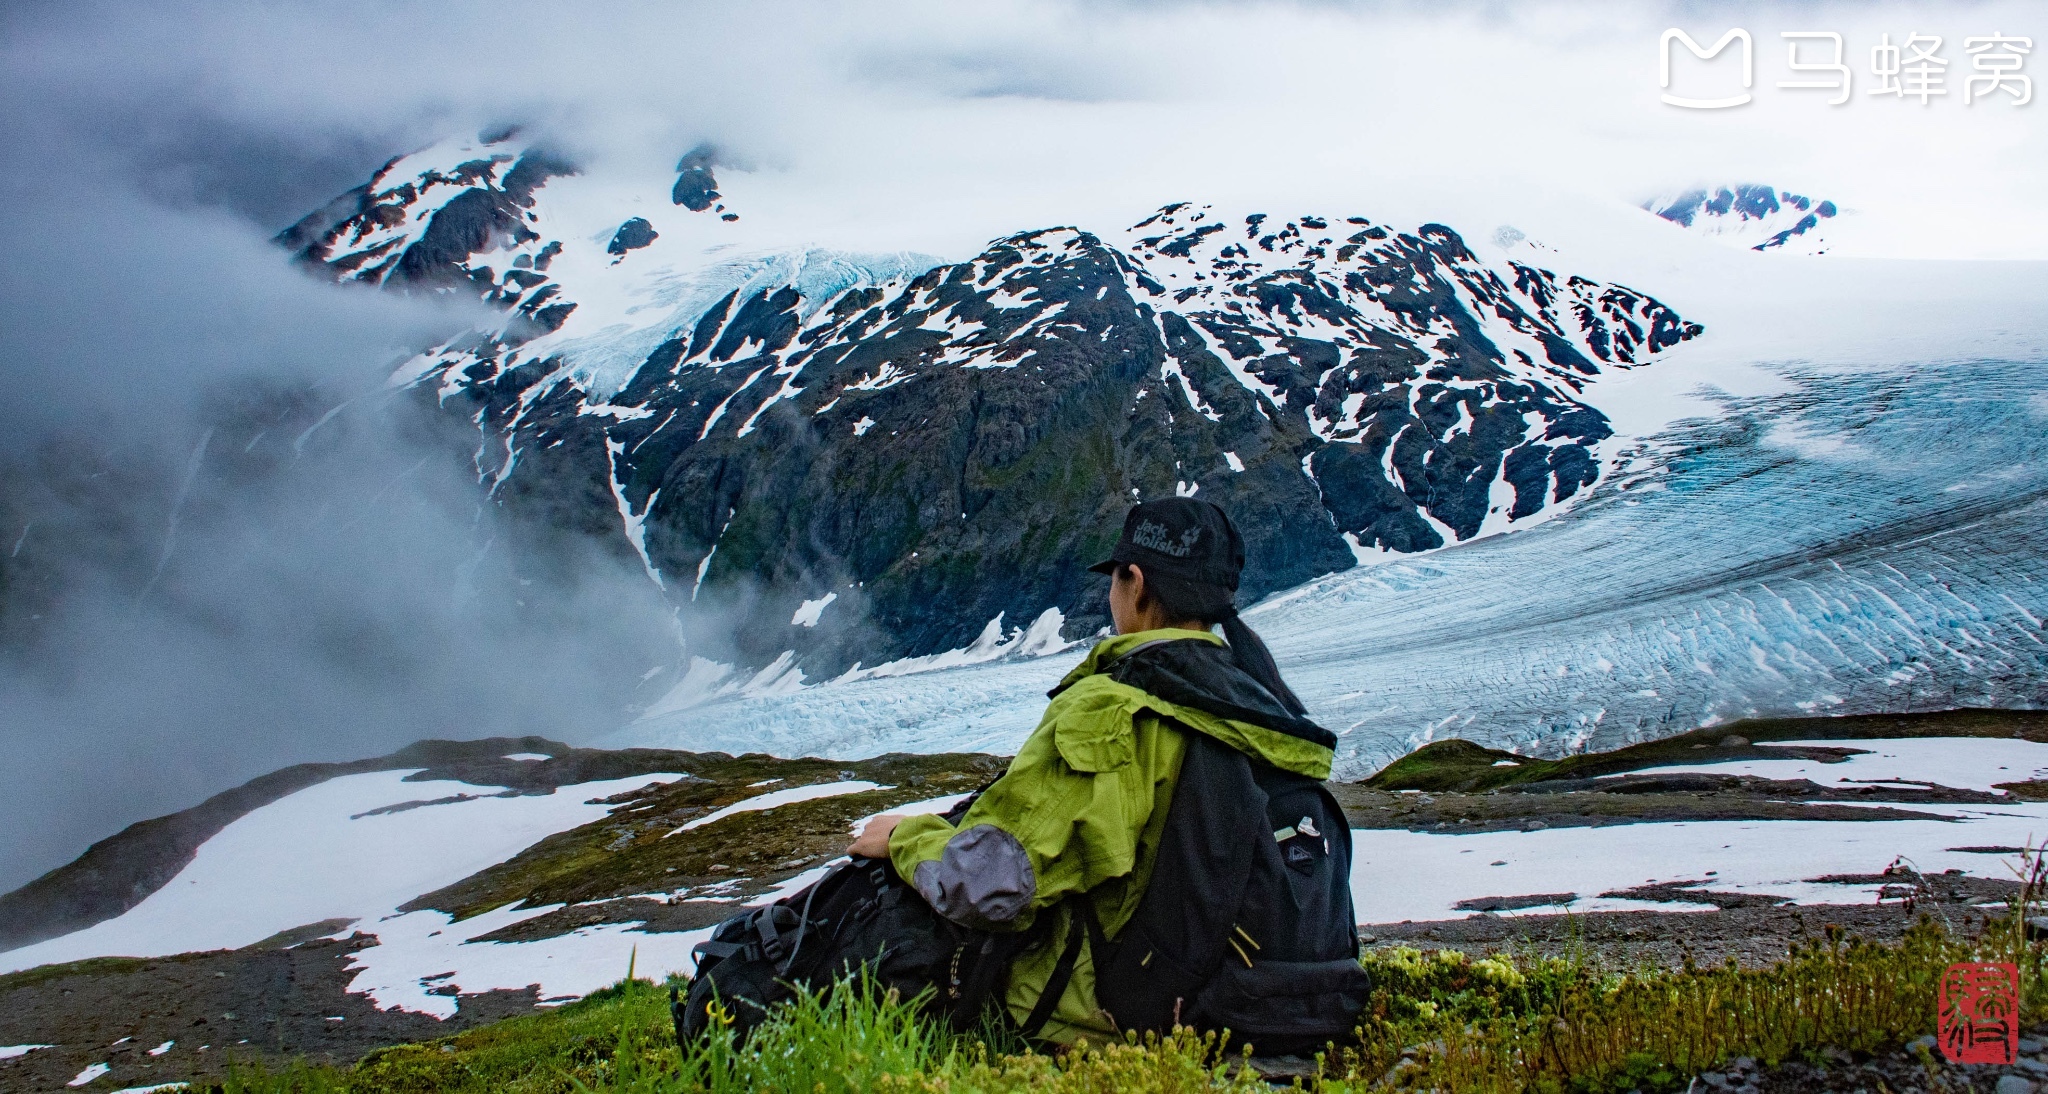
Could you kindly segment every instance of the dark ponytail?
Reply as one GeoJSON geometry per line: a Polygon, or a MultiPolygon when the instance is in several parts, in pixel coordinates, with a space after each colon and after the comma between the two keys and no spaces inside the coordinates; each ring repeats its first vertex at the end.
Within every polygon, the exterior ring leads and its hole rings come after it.
{"type": "MultiPolygon", "coordinates": [[[[1282,678],[1270,651],[1261,638],[1237,615],[1233,591],[1218,585],[1194,582],[1165,575],[1146,574],[1145,597],[1156,600],[1167,618],[1176,621],[1193,621],[1208,625],[1219,625],[1238,665],[1295,715],[1306,715],[1305,706],[1282,678]]],[[[1120,564],[1118,570],[1127,576],[1128,564],[1120,564]]]]}
{"type": "Polygon", "coordinates": [[[1283,680],[1268,648],[1263,641],[1239,616],[1234,608],[1220,621],[1224,638],[1230,647],[1239,666],[1266,688],[1291,712],[1299,716],[1306,715],[1305,706],[1283,680]]]}

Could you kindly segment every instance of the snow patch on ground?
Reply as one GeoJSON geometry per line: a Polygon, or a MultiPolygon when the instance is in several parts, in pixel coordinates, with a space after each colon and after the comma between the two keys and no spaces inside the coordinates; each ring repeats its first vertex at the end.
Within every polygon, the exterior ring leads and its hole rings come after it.
{"type": "Polygon", "coordinates": [[[821,879],[833,868],[850,860],[844,855],[832,859],[819,866],[802,871],[769,890],[747,901],[744,907],[759,907],[771,904],[788,896],[799,892],[821,879]]]}
{"type": "Polygon", "coordinates": [[[382,933],[378,919],[405,902],[503,861],[548,835],[600,819],[611,809],[591,801],[679,777],[672,774],[653,774],[560,787],[553,794],[480,798],[392,813],[360,815],[384,806],[490,790],[454,781],[405,782],[406,770],[341,776],[307,788],[246,814],[201,845],[191,862],[165,886],[119,917],[67,935],[0,954],[0,973],[99,956],[152,956],[246,946],[284,930],[328,919],[356,918],[361,929],[382,933]]]}
{"type": "MultiPolygon", "coordinates": [[[[109,954],[155,955],[243,944],[302,923],[352,914],[377,942],[353,954],[351,991],[367,992],[377,1003],[447,1018],[458,1010],[450,986],[462,993],[533,989],[544,1004],[565,1002],[620,979],[630,963],[651,976],[694,968],[691,950],[710,930],[648,935],[635,923],[602,924],[539,941],[494,943],[474,939],[562,907],[507,905],[457,924],[442,911],[396,912],[397,904],[517,853],[541,835],[604,815],[590,800],[672,776],[652,776],[583,784],[540,797],[493,798],[348,820],[368,808],[447,793],[456,783],[404,783],[401,771],[332,779],[253,812],[222,831],[166,889],[111,923],[5,955],[5,969],[109,954]]],[[[1354,829],[1353,889],[1359,921],[1369,924],[1461,917],[1460,901],[1569,891],[1566,903],[1509,914],[1645,909],[1706,911],[1708,904],[1654,903],[1601,893],[1675,881],[1719,891],[1777,895],[1802,904],[1874,902],[1878,886],[1813,882],[1831,874],[1876,874],[1901,856],[1926,874],[1954,868],[1977,876],[2004,876],[2006,860],[1954,847],[2027,845],[2048,836],[2048,803],[2015,802],[1992,805],[1908,806],[1949,820],[1676,822],[1467,834],[1354,829]]],[[[1871,750],[1839,764],[1778,760],[1658,767],[1832,782],[1893,780],[1981,789],[2048,771],[2048,746],[2012,739],[1813,742],[1871,750]]],[[[772,791],[733,804],[688,826],[804,800],[880,788],[872,782],[852,780],[772,791]]],[[[756,907],[800,891],[844,859],[835,859],[791,877],[747,903],[756,907]]],[[[887,809],[897,815],[943,812],[966,796],[954,793],[887,809]]],[[[0,1059],[24,1055],[41,1045],[0,1047],[0,1059]]]]}
{"type": "Polygon", "coordinates": [[[440,911],[421,911],[390,916],[373,925],[380,943],[352,954],[352,968],[357,971],[347,990],[368,993],[382,1009],[401,1008],[445,1019],[457,1013],[457,999],[432,992],[452,985],[464,993],[535,988],[543,1002],[564,1003],[624,978],[630,961],[637,976],[659,978],[670,971],[694,971],[693,945],[709,937],[710,928],[680,933],[643,934],[635,923],[615,923],[583,928],[566,935],[529,942],[471,942],[474,938],[559,909],[561,904],[521,909],[510,905],[457,923],[440,911]]]}
{"type": "Polygon", "coordinates": [[[1769,743],[1773,746],[1844,747],[1869,750],[1840,763],[1788,759],[1669,765],[1630,773],[1641,775],[1692,772],[1751,776],[1775,780],[1808,780],[1823,786],[1846,784],[1898,783],[1995,792],[1995,784],[2048,778],[2048,744],[2012,739],[1974,738],[1932,738],[1899,740],[1825,740],[1769,743]]]}
{"type": "Polygon", "coordinates": [[[700,827],[739,813],[767,810],[791,803],[885,788],[875,783],[863,780],[852,780],[788,788],[751,797],[690,821],[667,834],[671,836],[700,827]]]}
{"type": "Polygon", "coordinates": [[[971,794],[960,793],[896,806],[858,819],[852,823],[851,830],[856,834],[869,822],[883,815],[902,816],[924,815],[945,813],[971,794]]]}
{"type": "Polygon", "coordinates": [[[25,1044],[23,1045],[0,1046],[0,1060],[10,1059],[26,1055],[30,1051],[54,1047],[48,1044],[25,1044]]]}
{"type": "Polygon", "coordinates": [[[1682,880],[1718,891],[1779,895],[1801,904],[1874,904],[1879,886],[1816,884],[1807,879],[1840,874],[1878,874],[1901,855],[1928,875],[1953,868],[1977,876],[2009,878],[2006,859],[1948,849],[1966,846],[2019,846],[2048,837],[2048,803],[1990,807],[1947,807],[1951,821],[1722,821],[1657,823],[1451,835],[1392,830],[1354,830],[1353,893],[1360,923],[1391,923],[1459,918],[1469,914],[1455,905],[1482,897],[1572,892],[1578,897],[1565,906],[1530,909],[1523,914],[1641,909],[1706,910],[1708,905],[1655,904],[1598,896],[1604,892],[1682,880]]]}
{"type": "MultiPolygon", "coordinates": [[[[1710,904],[1652,904],[1598,894],[1646,884],[1690,880],[1713,890],[1777,895],[1802,904],[1872,903],[1880,887],[1813,883],[1810,879],[1833,874],[1880,874],[1895,858],[1904,857],[1925,874],[1955,869],[1977,876],[2007,877],[2007,859],[1951,849],[1968,846],[2030,846],[2048,838],[2048,803],[2013,802],[2007,805],[1897,805],[1952,820],[1675,822],[1455,835],[1355,829],[1354,895],[1361,923],[1452,918],[1466,914],[1457,903],[1484,897],[1568,892],[1577,896],[1566,905],[1534,908],[1511,914],[1577,913],[1651,907],[1667,910],[1706,910],[1710,904]]],[[[1667,765],[1629,773],[1637,775],[1696,772],[1842,785],[1900,784],[1991,791],[1995,784],[2048,776],[2048,745],[2008,738],[1926,738],[1901,740],[1835,740],[1770,743],[1869,750],[1839,763],[1789,759],[1667,765]]]]}
{"type": "Polygon", "coordinates": [[[838,598],[837,592],[829,592],[821,598],[805,600],[794,613],[791,620],[792,625],[813,628],[817,626],[825,609],[838,598]]]}
{"type": "Polygon", "coordinates": [[[1064,614],[1057,608],[1048,608],[1038,616],[1028,628],[1011,630],[1005,637],[1001,613],[988,622],[976,640],[968,646],[926,656],[905,658],[868,668],[857,665],[832,682],[839,683],[868,679],[902,676],[1007,659],[1037,658],[1065,651],[1077,643],[1061,639],[1060,631],[1064,624],[1064,614]]]}
{"type": "Polygon", "coordinates": [[[650,719],[688,709],[721,694],[730,687],[729,681],[734,671],[733,666],[693,655],[683,678],[666,694],[649,707],[642,715],[642,719],[650,719]]]}
{"type": "MultiPolygon", "coordinates": [[[[597,747],[634,747],[656,739],[665,743],[654,747],[672,747],[673,738],[665,727],[674,720],[718,700],[761,700],[804,693],[824,685],[807,683],[793,652],[786,652],[757,673],[743,674],[730,665],[694,656],[684,678],[631,725],[614,733],[597,747]]],[[[837,685],[915,675],[996,662],[1030,661],[1068,651],[1079,643],[1061,638],[1065,617],[1057,607],[1044,610],[1028,627],[1004,630],[1002,613],[990,620],[972,644],[932,655],[904,658],[868,668],[858,663],[826,684],[837,685]]],[[[833,592],[820,601],[806,601],[791,620],[794,625],[809,625],[837,595],[833,592]]]]}

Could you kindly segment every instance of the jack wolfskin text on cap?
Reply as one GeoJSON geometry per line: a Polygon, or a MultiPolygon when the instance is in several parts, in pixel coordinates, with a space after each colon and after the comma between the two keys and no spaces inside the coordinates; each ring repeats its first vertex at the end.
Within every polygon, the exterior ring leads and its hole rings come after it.
{"type": "Polygon", "coordinates": [[[1089,568],[1095,572],[1111,574],[1119,563],[1134,563],[1149,575],[1161,575],[1236,590],[1245,559],[1244,543],[1221,508],[1213,503],[1184,497],[1148,501],[1132,507],[1126,515],[1122,535],[1108,559],[1089,568]]]}

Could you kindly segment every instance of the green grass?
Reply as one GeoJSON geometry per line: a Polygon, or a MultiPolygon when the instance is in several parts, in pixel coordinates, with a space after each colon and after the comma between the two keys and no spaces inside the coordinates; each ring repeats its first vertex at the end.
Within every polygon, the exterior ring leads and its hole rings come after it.
{"type": "Polygon", "coordinates": [[[512,1019],[440,1041],[383,1050],[344,1070],[300,1061],[279,1067],[242,1061],[199,1089],[227,1094],[484,1094],[654,1094],[759,1091],[822,1094],[868,1091],[933,1092],[1073,1092],[1264,1091],[1266,1085],[1248,1072],[1232,1079],[1217,1040],[1186,1033],[1148,1045],[1112,1045],[1049,1057],[998,1038],[958,1036],[924,1019],[915,1005],[859,982],[822,997],[807,994],[779,1012],[742,1048],[727,1028],[718,1028],[688,1053],[675,1049],[663,987],[630,979],[551,1014],[512,1019]]]}
{"type": "MultiPolygon", "coordinates": [[[[1683,1091],[1692,1076],[1736,1057],[1819,1060],[1822,1048],[1872,1051],[1902,1044],[1933,1029],[1938,977],[1958,960],[2017,960],[2023,968],[2023,1013],[2031,1020],[2048,1004],[2042,946],[2024,942],[2006,918],[1965,940],[1924,920],[1895,945],[1871,945],[1832,933],[1767,968],[1610,969],[1576,951],[1552,957],[1521,953],[1473,958],[1457,951],[1383,950],[1365,955],[1375,991],[1357,1040],[1330,1048],[1312,1088],[1335,1092],[1417,1089],[1554,1094],[1683,1091]]],[[[672,1043],[664,987],[632,978],[555,1012],[508,1020],[439,1041],[381,1050],[346,1070],[299,1062],[280,1067],[241,1061],[206,1088],[224,1094],[411,1094],[430,1091],[576,1094],[673,1094],[751,1090],[798,1092],[1080,1092],[1253,1091],[1267,1088],[1215,1039],[1183,1031],[1167,1038],[1090,1047],[1056,1055],[1030,1052],[1011,1036],[958,1036],[925,1020],[914,1004],[858,984],[822,997],[806,996],[777,1014],[743,1047],[723,1028],[686,1053],[672,1043]]]]}
{"type": "Polygon", "coordinates": [[[1722,967],[1609,971],[1568,959],[1469,959],[1453,950],[1429,955],[1399,949],[1378,960],[1379,989],[1359,1043],[1338,1053],[1327,1089],[1353,1090],[1418,1087],[1487,1092],[1683,1091],[1692,1076],[1743,1055],[1771,1064],[1833,1048],[1867,1052],[1893,1047],[1934,1030],[1938,978],[1950,963],[1965,960],[2021,960],[2026,996],[2023,1013],[2037,1016],[2048,999],[2040,980],[2042,950],[2017,944],[2001,922],[1975,940],[1958,940],[1924,919],[1896,945],[1870,945],[1835,933],[1801,948],[1767,969],[1722,967]]]}
{"type": "Polygon", "coordinates": [[[133,972],[158,963],[176,962],[190,954],[171,957],[152,959],[126,957],[95,957],[67,963],[38,966],[0,976],[0,994],[49,981],[70,976],[116,975],[133,972]]]}

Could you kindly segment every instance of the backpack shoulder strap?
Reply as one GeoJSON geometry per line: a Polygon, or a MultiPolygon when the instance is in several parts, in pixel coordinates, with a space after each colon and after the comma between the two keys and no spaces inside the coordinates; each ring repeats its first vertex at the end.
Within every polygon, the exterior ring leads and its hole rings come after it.
{"type": "Polygon", "coordinates": [[[1086,893],[1075,893],[1065,901],[1070,923],[1067,939],[1050,977],[1033,1008],[1020,1028],[1025,1038],[1037,1038],[1069,986],[1084,944],[1091,946],[1091,956],[1098,968],[1105,966],[1108,944],[1094,910],[1092,901],[1086,893]]]}
{"type": "Polygon", "coordinates": [[[1096,1001],[1122,1029],[1164,1032],[1193,1013],[1188,1008],[1231,953],[1230,935],[1246,899],[1258,840],[1271,838],[1266,816],[1266,794],[1254,779],[1249,758],[1195,730],[1182,730],[1188,742],[1147,887],[1131,917],[1120,930],[1114,948],[1096,953],[1096,1001]]]}

